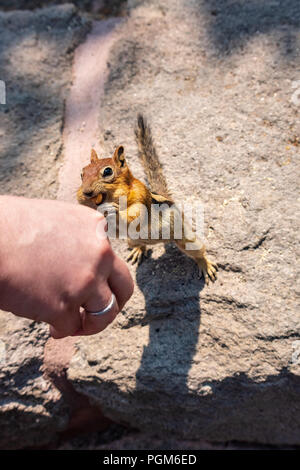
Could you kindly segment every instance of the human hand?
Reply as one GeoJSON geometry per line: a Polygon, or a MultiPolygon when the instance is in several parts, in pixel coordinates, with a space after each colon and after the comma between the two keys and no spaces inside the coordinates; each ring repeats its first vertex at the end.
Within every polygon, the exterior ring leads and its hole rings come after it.
{"type": "Polygon", "coordinates": [[[0,196],[0,308],[37,321],[44,321],[50,324],[50,333],[55,339],[71,335],[90,335],[102,331],[115,317],[133,293],[133,282],[125,263],[115,255],[107,238],[99,239],[96,234],[99,224],[105,225],[105,219],[98,212],[83,206],[68,204],[63,202],[21,198],[9,196],[0,196]],[[81,306],[92,312],[103,310],[109,303],[113,292],[117,302],[110,312],[100,316],[94,316],[84,311],[81,306]]]}

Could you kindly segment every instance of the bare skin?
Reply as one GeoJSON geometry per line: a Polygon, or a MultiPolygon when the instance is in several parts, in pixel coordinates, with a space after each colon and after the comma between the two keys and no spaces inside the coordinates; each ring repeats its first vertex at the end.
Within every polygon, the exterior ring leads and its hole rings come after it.
{"type": "Polygon", "coordinates": [[[99,239],[96,234],[100,224],[105,225],[105,220],[101,214],[86,207],[68,204],[63,202],[22,198],[9,196],[0,196],[0,309],[31,319],[46,322],[50,325],[50,333],[55,338],[61,338],[72,335],[90,335],[100,332],[112,321],[133,293],[133,282],[126,265],[112,250],[108,239],[99,239]],[[103,316],[97,317],[88,314],[82,307],[92,312],[102,310],[110,301],[112,293],[116,295],[117,304],[113,310],[103,316]]]}

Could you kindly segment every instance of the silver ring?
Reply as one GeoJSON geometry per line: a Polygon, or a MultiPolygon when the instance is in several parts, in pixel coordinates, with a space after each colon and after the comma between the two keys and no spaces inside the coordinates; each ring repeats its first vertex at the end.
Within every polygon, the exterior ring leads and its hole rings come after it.
{"type": "Polygon", "coordinates": [[[116,305],[116,299],[114,294],[113,293],[111,299],[109,303],[105,308],[100,311],[94,312],[88,311],[90,310],[85,309],[86,313],[87,313],[94,316],[98,316],[103,315],[109,312],[112,308],[112,307],[116,305]]]}

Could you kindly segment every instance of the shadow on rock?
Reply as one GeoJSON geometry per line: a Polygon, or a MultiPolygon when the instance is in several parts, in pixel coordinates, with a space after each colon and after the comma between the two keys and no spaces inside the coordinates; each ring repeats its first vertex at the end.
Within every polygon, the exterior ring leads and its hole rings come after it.
{"type": "Polygon", "coordinates": [[[0,153],[1,193],[11,193],[41,197],[54,193],[50,186],[56,184],[58,161],[62,151],[61,134],[64,122],[64,101],[68,87],[72,78],[71,71],[73,52],[90,29],[90,23],[76,14],[75,8],[71,4],[34,11],[15,11],[6,13],[0,12],[0,79],[6,83],[6,104],[0,107],[0,119],[2,128],[0,153]],[[37,191],[33,186],[33,181],[37,181],[37,191]]]}
{"type": "MultiPolygon", "coordinates": [[[[244,47],[249,39],[255,35],[272,33],[281,31],[283,35],[281,35],[277,44],[282,55],[291,59],[297,52],[298,34],[300,26],[300,12],[298,0],[267,0],[263,1],[257,0],[238,0],[234,2],[231,0],[207,0],[204,7],[209,21],[209,34],[217,51],[222,54],[230,54],[239,48],[244,47]]],[[[201,13],[203,10],[203,6],[201,6],[201,13]]]]}
{"type": "Polygon", "coordinates": [[[138,285],[145,297],[146,307],[145,305],[146,314],[143,324],[149,324],[149,343],[144,349],[140,366],[136,374],[137,384],[137,390],[143,393],[152,395],[154,390],[162,389],[166,392],[174,393],[177,388],[178,393],[186,394],[188,389],[188,376],[197,344],[201,317],[199,301],[199,294],[204,285],[204,281],[199,279],[198,270],[196,264],[182,253],[174,245],[168,245],[164,254],[157,260],[150,258],[138,267],[136,277],[138,285]]]}

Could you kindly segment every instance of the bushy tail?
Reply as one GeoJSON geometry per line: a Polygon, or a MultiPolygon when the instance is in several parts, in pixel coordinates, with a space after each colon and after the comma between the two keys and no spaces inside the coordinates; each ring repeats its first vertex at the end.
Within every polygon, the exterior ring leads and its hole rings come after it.
{"type": "Polygon", "coordinates": [[[161,195],[167,198],[171,197],[168,189],[166,180],[163,174],[162,166],[160,162],[153,142],[151,130],[144,117],[139,113],[137,120],[137,125],[135,129],[135,133],[138,147],[138,154],[144,169],[150,188],[153,193],[161,195]]]}

